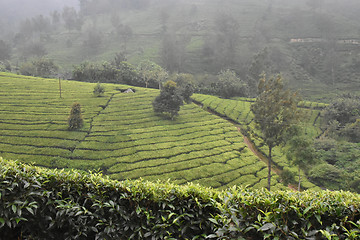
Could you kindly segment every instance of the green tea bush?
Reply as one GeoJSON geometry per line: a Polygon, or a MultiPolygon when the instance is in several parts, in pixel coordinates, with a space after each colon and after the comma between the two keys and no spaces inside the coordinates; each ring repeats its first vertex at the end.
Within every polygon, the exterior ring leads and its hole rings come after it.
{"type": "Polygon", "coordinates": [[[103,95],[105,91],[105,87],[99,83],[97,83],[97,84],[94,88],[93,93],[95,96],[99,97],[103,95]]]}
{"type": "Polygon", "coordinates": [[[69,130],[75,130],[80,129],[83,125],[83,118],[81,112],[81,105],[77,102],[72,105],[72,106],[68,120],[68,125],[69,130]]]}
{"type": "Polygon", "coordinates": [[[181,186],[165,183],[152,183],[141,180],[120,182],[104,178],[101,174],[39,168],[12,161],[7,161],[0,158],[0,239],[201,239],[345,239],[360,239],[360,195],[347,192],[313,191],[304,192],[255,190],[247,188],[235,187],[222,191],[218,191],[191,184],[181,186]]]}
{"type": "Polygon", "coordinates": [[[216,199],[216,193],[210,189],[206,189],[199,186],[189,185],[185,187],[174,186],[168,183],[162,184],[154,184],[140,180],[136,181],[116,182],[103,177],[98,174],[87,174],[76,171],[64,171],[48,170],[0,159],[0,239],[172,239],[195,239],[196,236],[204,239],[211,231],[213,224],[207,220],[211,215],[219,213],[212,203],[210,199],[216,199]]]}
{"type": "Polygon", "coordinates": [[[243,236],[249,236],[249,239],[360,239],[360,195],[353,194],[348,192],[339,192],[321,191],[319,192],[307,191],[301,193],[297,192],[282,191],[270,192],[265,189],[261,190],[246,189],[235,187],[224,192],[220,198],[222,201],[218,206],[222,213],[209,220],[216,224],[215,233],[209,236],[209,238],[224,239],[244,239],[243,236]]]}

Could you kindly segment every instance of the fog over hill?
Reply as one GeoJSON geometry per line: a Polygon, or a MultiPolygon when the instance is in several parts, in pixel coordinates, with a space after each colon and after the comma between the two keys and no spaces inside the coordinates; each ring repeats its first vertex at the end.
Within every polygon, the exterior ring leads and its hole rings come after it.
{"type": "Polygon", "coordinates": [[[55,10],[61,10],[65,6],[69,6],[78,7],[78,0],[30,0],[32,1],[26,0],[0,0],[0,18],[4,21],[8,21],[10,22],[16,20],[23,19],[27,17],[31,17],[39,14],[43,14],[45,15],[55,10]]]}

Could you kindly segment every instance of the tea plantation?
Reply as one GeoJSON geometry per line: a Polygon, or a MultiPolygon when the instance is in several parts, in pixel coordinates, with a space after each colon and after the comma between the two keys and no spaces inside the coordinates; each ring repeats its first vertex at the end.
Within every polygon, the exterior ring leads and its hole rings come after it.
{"type": "MultiPolygon", "coordinates": [[[[240,98],[236,100],[228,99],[224,99],[214,96],[199,94],[195,94],[193,97],[194,101],[200,105],[205,109],[233,122],[239,125],[242,131],[254,144],[257,149],[265,156],[268,151],[267,146],[261,141],[255,128],[255,124],[253,121],[253,115],[250,109],[251,104],[255,101],[255,99],[249,98],[240,98]]],[[[311,137],[317,137],[322,134],[320,112],[327,104],[303,101],[298,104],[302,111],[302,118],[299,125],[304,128],[307,134],[311,137]]],[[[278,147],[275,147],[273,151],[273,159],[276,165],[281,169],[288,169],[293,172],[298,171],[294,167],[290,165],[285,155],[286,151],[282,146],[278,147]]],[[[315,186],[311,183],[307,181],[302,183],[302,187],[308,188],[312,188],[315,186]]],[[[303,174],[303,179],[306,177],[303,174]]]]}
{"type": "Polygon", "coordinates": [[[142,180],[117,182],[98,174],[85,174],[75,170],[67,171],[41,168],[0,158],[0,239],[115,239],[150,239],[154,240],[171,239],[237,239],[241,240],[278,239],[360,239],[360,195],[347,192],[315,191],[296,192],[292,191],[274,191],[270,192],[265,189],[258,190],[241,187],[234,187],[221,191],[192,184],[181,186],[167,182],[153,183],[142,180]]]}
{"type": "MultiPolygon", "coordinates": [[[[159,90],[140,88],[133,88],[135,93],[121,93],[130,86],[110,84],[104,84],[106,91],[104,97],[95,97],[92,92],[96,84],[70,81],[61,81],[62,99],[59,93],[59,81],[55,79],[46,79],[26,77],[1,72],[0,77],[1,86],[0,93],[0,156],[7,158],[50,168],[74,168],[82,170],[101,171],[112,178],[120,180],[129,179],[170,180],[177,184],[192,182],[216,188],[224,188],[235,185],[245,185],[256,188],[266,187],[267,165],[258,159],[244,142],[242,135],[233,124],[192,104],[184,105],[176,121],[168,120],[154,114],[151,103],[158,94],[159,90]],[[81,103],[85,126],[78,131],[68,131],[67,120],[71,105],[75,102],[81,103]]],[[[250,113],[235,108],[226,110],[229,114],[240,115],[251,122],[250,113]]],[[[273,186],[277,189],[284,188],[278,176],[274,174],[273,186]]],[[[238,101],[238,105],[249,109],[249,103],[245,101],[238,101]]],[[[311,188],[316,187],[308,181],[304,181],[304,187],[311,188]]]]}

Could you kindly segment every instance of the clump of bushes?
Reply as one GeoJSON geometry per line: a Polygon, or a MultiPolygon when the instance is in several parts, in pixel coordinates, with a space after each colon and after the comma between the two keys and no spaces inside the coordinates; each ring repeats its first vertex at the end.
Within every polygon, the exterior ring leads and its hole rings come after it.
{"type": "Polygon", "coordinates": [[[120,182],[111,180],[98,174],[81,173],[77,171],[52,170],[39,168],[11,161],[5,161],[0,158],[0,239],[116,239],[192,239],[196,236],[203,239],[211,232],[213,224],[207,220],[214,214],[220,213],[210,200],[217,198],[215,191],[192,185],[182,187],[169,184],[157,184],[146,182],[141,180],[120,182]]]}
{"type": "Polygon", "coordinates": [[[93,94],[98,97],[102,96],[105,92],[105,87],[99,83],[96,83],[98,84],[94,87],[93,94]]]}
{"type": "Polygon", "coordinates": [[[76,130],[82,128],[83,124],[83,119],[81,111],[81,107],[80,103],[75,102],[72,106],[70,112],[70,114],[68,118],[68,129],[71,130],[76,130]]]}
{"type": "Polygon", "coordinates": [[[333,239],[360,239],[360,195],[344,192],[304,192],[255,190],[239,187],[218,191],[191,184],[184,186],[173,185],[169,183],[151,183],[143,180],[118,182],[104,177],[100,174],[83,173],[75,170],[67,171],[40,168],[12,161],[7,161],[0,158],[0,239],[200,239],[333,239]]]}
{"type": "Polygon", "coordinates": [[[177,116],[181,106],[185,103],[182,102],[184,101],[182,96],[178,88],[176,83],[173,81],[167,81],[164,85],[161,91],[159,96],[157,96],[153,102],[153,106],[154,112],[158,113],[162,113],[169,114],[171,120],[174,120],[174,117],[177,116]]]}
{"type": "Polygon", "coordinates": [[[21,74],[29,76],[43,77],[47,78],[51,77],[55,75],[59,69],[59,67],[55,64],[53,60],[44,58],[37,58],[27,62],[23,63],[20,67],[19,70],[21,74]]]}

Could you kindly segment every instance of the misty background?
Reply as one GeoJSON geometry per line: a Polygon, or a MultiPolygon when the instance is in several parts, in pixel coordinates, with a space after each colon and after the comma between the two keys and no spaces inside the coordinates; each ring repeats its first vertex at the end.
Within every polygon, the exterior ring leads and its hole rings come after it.
{"type": "Polygon", "coordinates": [[[185,0],[63,0],[0,0],[0,60],[4,69],[28,75],[36,75],[30,66],[40,59],[50,65],[47,73],[41,76],[62,76],[72,79],[74,70],[86,62],[97,64],[127,61],[135,70],[141,61],[148,60],[157,64],[170,73],[187,73],[193,75],[200,92],[215,93],[224,85],[218,79],[218,74],[229,69],[247,86],[247,91],[239,90],[238,96],[254,96],[259,75],[263,72],[270,74],[282,74],[292,88],[299,89],[306,98],[325,101],[340,92],[355,91],[360,87],[360,51],[359,0],[298,0],[294,1],[280,0],[199,0],[195,1],[185,0]]]}

